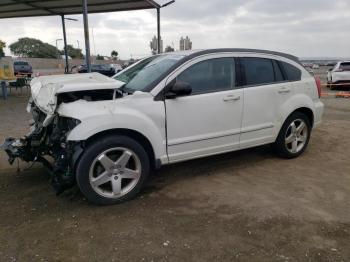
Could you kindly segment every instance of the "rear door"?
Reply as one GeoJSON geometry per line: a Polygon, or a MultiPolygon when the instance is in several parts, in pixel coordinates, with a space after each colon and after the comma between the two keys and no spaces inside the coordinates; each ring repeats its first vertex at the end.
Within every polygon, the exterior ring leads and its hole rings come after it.
{"type": "Polygon", "coordinates": [[[288,80],[285,79],[280,63],[273,59],[261,57],[241,57],[240,60],[243,89],[244,91],[244,101],[242,125],[240,140],[240,147],[243,148],[274,142],[276,136],[277,128],[280,125],[279,120],[279,111],[283,103],[291,97],[293,93],[293,89],[288,80]]]}

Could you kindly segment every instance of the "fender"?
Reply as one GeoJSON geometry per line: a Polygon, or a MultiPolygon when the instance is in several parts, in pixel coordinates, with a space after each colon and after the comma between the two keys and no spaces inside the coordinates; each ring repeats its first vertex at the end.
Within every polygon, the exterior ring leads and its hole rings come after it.
{"type": "Polygon", "coordinates": [[[315,116],[315,112],[314,103],[310,97],[305,94],[300,93],[294,95],[284,102],[278,115],[278,121],[276,122],[275,129],[275,133],[278,134],[280,129],[290,114],[300,108],[306,108],[310,109],[313,113],[314,117],[315,116]]]}
{"type": "Polygon", "coordinates": [[[139,99],[125,99],[125,104],[122,98],[120,101],[106,101],[90,102],[81,100],[74,102],[65,104],[61,104],[57,111],[60,116],[73,118],[82,121],[67,135],[67,141],[84,141],[96,134],[113,129],[129,129],[138,132],[147,138],[153,147],[156,159],[159,159],[163,162],[167,162],[165,128],[165,112],[164,103],[160,102],[145,103],[139,99]],[[136,104],[133,100],[138,100],[136,104]]]}

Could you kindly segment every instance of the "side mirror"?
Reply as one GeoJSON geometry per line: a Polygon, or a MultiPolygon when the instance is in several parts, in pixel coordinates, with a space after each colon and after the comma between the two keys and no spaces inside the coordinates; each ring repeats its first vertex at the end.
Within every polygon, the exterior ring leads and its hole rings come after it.
{"type": "Polygon", "coordinates": [[[166,91],[165,96],[165,98],[169,99],[173,99],[179,96],[184,96],[189,95],[192,93],[192,89],[189,83],[185,82],[178,81],[171,85],[170,88],[166,91]]]}

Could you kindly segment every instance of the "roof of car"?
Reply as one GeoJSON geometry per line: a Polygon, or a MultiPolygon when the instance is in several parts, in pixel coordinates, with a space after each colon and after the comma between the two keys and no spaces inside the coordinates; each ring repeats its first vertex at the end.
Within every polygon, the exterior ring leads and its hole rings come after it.
{"type": "Polygon", "coordinates": [[[216,53],[228,52],[243,53],[255,53],[264,54],[275,55],[287,58],[298,63],[300,63],[298,57],[288,54],[280,52],[265,50],[257,49],[237,48],[220,48],[216,49],[208,49],[196,50],[178,51],[173,53],[186,56],[194,57],[207,54],[216,53]]]}

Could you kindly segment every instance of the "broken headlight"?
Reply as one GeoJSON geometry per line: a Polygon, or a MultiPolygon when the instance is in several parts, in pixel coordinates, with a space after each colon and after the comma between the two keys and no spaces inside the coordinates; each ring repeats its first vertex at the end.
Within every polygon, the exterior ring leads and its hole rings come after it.
{"type": "Polygon", "coordinates": [[[66,123],[68,130],[72,130],[73,129],[78,125],[82,122],[81,121],[77,119],[69,118],[64,117],[63,119],[66,123]]]}

